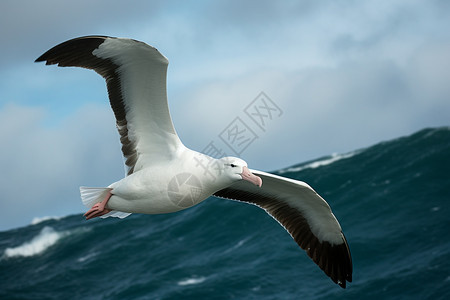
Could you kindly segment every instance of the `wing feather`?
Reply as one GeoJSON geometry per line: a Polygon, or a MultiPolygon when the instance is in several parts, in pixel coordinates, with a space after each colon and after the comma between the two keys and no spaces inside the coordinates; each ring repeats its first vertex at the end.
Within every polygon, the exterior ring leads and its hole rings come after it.
{"type": "Polygon", "coordinates": [[[54,47],[43,54],[35,62],[46,61],[47,65],[56,64],[61,67],[76,66],[94,70],[104,78],[106,82],[111,106],[116,119],[116,125],[119,133],[128,176],[151,162],[171,159],[182,144],[177,135],[172,123],[167,102],[166,85],[166,77],[168,61],[158,50],[144,43],[129,39],[115,38],[104,36],[87,36],[69,40],[54,47]]]}
{"type": "Polygon", "coordinates": [[[352,263],[350,251],[345,237],[338,222],[327,203],[310,186],[303,182],[286,178],[263,172],[252,170],[254,174],[261,177],[263,185],[259,188],[246,181],[239,181],[213,194],[218,197],[241,201],[256,205],[264,209],[287,230],[295,241],[322,270],[336,283],[345,289],[347,281],[352,282],[352,263]]]}

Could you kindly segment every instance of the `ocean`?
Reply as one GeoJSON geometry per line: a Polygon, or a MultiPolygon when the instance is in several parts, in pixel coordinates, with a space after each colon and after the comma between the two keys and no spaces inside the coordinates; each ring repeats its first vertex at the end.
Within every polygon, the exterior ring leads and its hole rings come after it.
{"type": "Polygon", "coordinates": [[[328,201],[340,223],[350,246],[354,265],[353,282],[343,289],[333,283],[296,244],[282,227],[263,211],[257,207],[223,199],[211,198],[192,208],[176,213],[164,215],[133,215],[123,220],[110,218],[85,221],[81,214],[55,218],[36,219],[28,226],[0,232],[0,299],[366,299],[450,299],[450,127],[421,130],[414,134],[348,153],[331,155],[276,171],[275,173],[307,182],[328,201]]]}

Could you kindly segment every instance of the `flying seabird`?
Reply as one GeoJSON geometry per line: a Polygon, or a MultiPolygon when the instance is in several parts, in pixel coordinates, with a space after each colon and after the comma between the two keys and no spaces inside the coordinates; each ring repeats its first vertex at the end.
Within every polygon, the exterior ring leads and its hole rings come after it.
{"type": "Polygon", "coordinates": [[[262,208],[285,228],[295,241],[332,280],[343,288],[352,280],[352,261],[348,245],[340,225],[326,201],[304,182],[250,169],[242,158],[226,157],[217,159],[185,147],[175,131],[168,108],[166,88],[167,58],[155,48],[137,40],[104,36],[86,36],[69,40],[52,48],[39,57],[36,62],[46,61],[47,65],[56,64],[61,67],[76,66],[94,70],[105,79],[111,106],[115,116],[126,167],[126,177],[104,188],[80,187],[82,202],[89,208],[85,215],[86,219],[111,216],[123,218],[132,213],[156,214],[175,212],[195,205],[212,196],[250,203],[262,208]],[[209,167],[205,173],[205,163],[209,167]]]}

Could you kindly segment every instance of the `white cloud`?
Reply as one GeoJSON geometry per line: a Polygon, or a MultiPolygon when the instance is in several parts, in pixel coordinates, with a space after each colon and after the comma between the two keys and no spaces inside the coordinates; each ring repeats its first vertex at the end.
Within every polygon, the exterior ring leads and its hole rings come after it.
{"type": "MultiPolygon", "coordinates": [[[[410,75],[415,62],[417,54],[404,58],[412,63],[405,65],[384,59],[360,62],[346,62],[333,67],[285,72],[262,70],[226,81],[215,82],[197,87],[194,92],[185,94],[182,101],[173,107],[174,120],[180,134],[189,145],[201,150],[209,141],[218,139],[218,134],[237,116],[242,116],[244,108],[263,90],[284,110],[283,116],[270,125],[268,132],[257,132],[260,137],[244,154],[251,166],[266,169],[273,169],[336,152],[346,152],[401,135],[409,134],[426,126],[440,126],[448,124],[448,118],[446,112],[450,112],[450,104],[444,96],[449,95],[447,86],[443,84],[438,87],[427,89],[428,84],[421,79],[422,75],[410,75]],[[193,134],[202,131],[201,137],[193,134]],[[435,97],[437,92],[441,97],[435,97]]],[[[446,68],[434,68],[432,64],[424,64],[433,70],[427,70],[428,76],[442,80],[447,77],[441,72],[448,72],[446,68]]],[[[447,60],[447,51],[442,51],[439,56],[435,53],[433,61],[447,60]]],[[[419,56],[427,55],[427,50],[419,56]]]]}
{"type": "Polygon", "coordinates": [[[3,175],[0,186],[2,192],[0,228],[25,224],[35,217],[51,215],[64,215],[82,210],[78,189],[79,185],[107,185],[120,178],[123,174],[120,155],[118,138],[114,131],[114,121],[107,108],[90,105],[84,107],[76,112],[58,127],[43,127],[43,119],[46,114],[44,110],[40,108],[25,107],[9,104],[0,109],[0,137],[2,144],[0,151],[0,157],[3,175]]]}

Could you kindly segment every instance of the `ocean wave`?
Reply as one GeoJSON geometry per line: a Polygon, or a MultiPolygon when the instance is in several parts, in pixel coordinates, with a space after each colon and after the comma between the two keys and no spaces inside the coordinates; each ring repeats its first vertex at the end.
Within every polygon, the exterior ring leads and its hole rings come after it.
{"type": "Polygon", "coordinates": [[[57,232],[51,227],[45,226],[40,232],[37,236],[33,237],[30,241],[26,242],[19,246],[5,249],[4,253],[4,257],[8,258],[21,257],[28,257],[40,254],[44,252],[49,248],[56,244],[63,236],[68,234],[64,232],[57,232]]]}
{"type": "Polygon", "coordinates": [[[207,279],[204,277],[192,277],[194,278],[190,278],[182,280],[177,283],[178,285],[183,286],[190,285],[199,284],[205,281],[207,279]]]}
{"type": "Polygon", "coordinates": [[[135,215],[125,220],[96,220],[85,222],[79,214],[56,221],[52,220],[22,228],[0,232],[0,299],[24,298],[61,299],[70,298],[89,299],[93,298],[170,299],[254,298],[259,300],[308,298],[312,300],[345,298],[350,300],[363,299],[409,298],[414,299],[450,299],[450,243],[448,227],[450,185],[447,165],[450,165],[450,131],[425,130],[408,137],[382,143],[355,152],[325,157],[291,166],[293,168],[310,168],[298,173],[285,173],[294,178],[302,178],[313,183],[336,207],[336,216],[341,223],[355,261],[354,281],[343,291],[331,281],[269,216],[249,205],[236,205],[228,201],[215,201],[211,199],[195,207],[175,214],[157,215],[135,215]],[[42,252],[35,250],[56,232],[57,238],[42,247],[42,252]],[[17,257],[24,252],[34,255],[30,257],[17,257]],[[93,285],[102,286],[92,294],[93,285]],[[388,237],[395,230],[395,238],[388,237]]]}
{"type": "Polygon", "coordinates": [[[36,225],[43,222],[50,220],[54,220],[58,221],[62,219],[62,217],[50,216],[45,216],[43,217],[36,217],[32,219],[31,224],[32,225],[36,225]]]}
{"type": "Polygon", "coordinates": [[[280,170],[279,173],[281,174],[289,172],[297,172],[301,171],[305,169],[313,169],[324,166],[329,165],[335,162],[340,160],[349,158],[361,152],[361,150],[357,151],[353,151],[348,153],[342,154],[337,154],[335,153],[331,155],[331,157],[324,159],[312,162],[301,166],[284,169],[280,170]]]}

